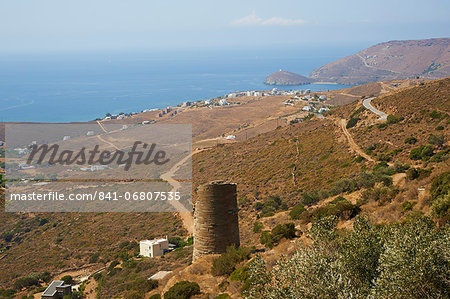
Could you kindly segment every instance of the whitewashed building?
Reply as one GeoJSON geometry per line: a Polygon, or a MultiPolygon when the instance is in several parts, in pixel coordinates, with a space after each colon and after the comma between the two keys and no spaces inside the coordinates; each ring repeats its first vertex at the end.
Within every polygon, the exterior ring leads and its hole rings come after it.
{"type": "Polygon", "coordinates": [[[151,240],[146,240],[140,241],[140,255],[146,257],[151,257],[162,256],[164,253],[164,251],[169,250],[169,243],[167,237],[166,238],[151,240]]]}
{"type": "Polygon", "coordinates": [[[219,102],[219,105],[222,106],[228,105],[228,103],[225,99],[221,99],[219,102]]]}
{"type": "Polygon", "coordinates": [[[319,113],[323,113],[330,110],[329,108],[320,108],[318,112],[319,113]]]}

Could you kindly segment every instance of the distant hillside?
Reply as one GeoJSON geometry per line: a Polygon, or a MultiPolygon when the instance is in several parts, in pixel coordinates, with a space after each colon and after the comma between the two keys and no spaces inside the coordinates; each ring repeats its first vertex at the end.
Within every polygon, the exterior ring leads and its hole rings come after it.
{"type": "Polygon", "coordinates": [[[273,73],[266,78],[264,82],[265,84],[272,85],[299,85],[308,84],[314,82],[311,78],[305,77],[301,75],[294,73],[280,70],[280,71],[273,73]]]}
{"type": "Polygon", "coordinates": [[[316,69],[311,72],[310,77],[319,81],[330,81],[343,84],[360,84],[378,81],[413,78],[417,77],[431,79],[436,79],[450,76],[450,38],[439,38],[437,39],[398,41],[392,41],[381,43],[361,51],[355,54],[325,65],[316,69]]]}

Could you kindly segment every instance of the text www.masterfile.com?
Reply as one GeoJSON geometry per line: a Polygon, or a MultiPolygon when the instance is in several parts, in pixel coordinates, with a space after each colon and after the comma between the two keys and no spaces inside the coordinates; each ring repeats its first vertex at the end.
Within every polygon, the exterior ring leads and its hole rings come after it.
{"type": "Polygon", "coordinates": [[[90,193],[71,193],[67,194],[54,191],[42,193],[37,192],[25,193],[11,193],[9,197],[10,201],[97,201],[95,200],[104,201],[132,200],[135,201],[154,200],[152,201],[180,200],[181,196],[180,192],[161,191],[135,192],[97,191],[90,193]]]}

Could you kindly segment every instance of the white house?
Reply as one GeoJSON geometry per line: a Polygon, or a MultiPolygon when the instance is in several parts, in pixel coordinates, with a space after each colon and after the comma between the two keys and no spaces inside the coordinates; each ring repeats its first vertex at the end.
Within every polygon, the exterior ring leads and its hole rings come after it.
{"type": "Polygon", "coordinates": [[[228,105],[228,103],[225,99],[221,99],[219,102],[220,107],[221,106],[228,105]]]}
{"type": "Polygon", "coordinates": [[[322,113],[331,110],[328,108],[320,108],[318,112],[318,113],[322,113]]]}
{"type": "Polygon", "coordinates": [[[312,111],[312,108],[309,106],[305,106],[301,109],[304,111],[312,111]]]}
{"type": "Polygon", "coordinates": [[[319,95],[319,100],[322,100],[320,101],[325,100],[327,99],[325,95],[321,95],[320,97],[319,95]]]}
{"type": "Polygon", "coordinates": [[[161,256],[163,255],[165,250],[169,250],[169,245],[167,237],[166,238],[151,240],[146,240],[140,241],[140,255],[146,257],[152,257],[161,256]]]}
{"type": "Polygon", "coordinates": [[[211,105],[212,103],[212,101],[211,100],[207,100],[203,103],[206,105],[211,105]]]}
{"type": "Polygon", "coordinates": [[[226,136],[226,138],[227,140],[231,140],[236,139],[236,136],[234,135],[230,135],[226,136]]]}

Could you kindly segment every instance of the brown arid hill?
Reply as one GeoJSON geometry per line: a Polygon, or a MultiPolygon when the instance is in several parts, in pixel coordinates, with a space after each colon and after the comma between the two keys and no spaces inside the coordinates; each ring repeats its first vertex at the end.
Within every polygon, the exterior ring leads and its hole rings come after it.
{"type": "MultiPolygon", "coordinates": [[[[308,232],[315,217],[329,213],[335,213],[333,202],[345,200],[358,207],[357,213],[368,216],[372,221],[380,224],[398,222],[422,213],[432,217],[430,190],[431,182],[442,173],[450,171],[449,158],[449,97],[450,79],[418,83],[419,84],[396,91],[389,92],[374,99],[372,104],[379,109],[398,118],[385,122],[378,121],[376,114],[362,108],[361,99],[356,99],[353,103],[334,109],[323,119],[313,119],[290,125],[260,135],[244,142],[219,146],[195,155],[193,159],[194,186],[215,179],[225,179],[238,183],[238,192],[241,245],[263,248],[260,242],[261,232],[254,232],[255,223],[259,223],[261,230],[270,230],[279,224],[294,222],[296,228],[304,234],[297,241],[306,244],[311,243],[308,232]],[[338,182],[348,184],[362,173],[380,175],[387,182],[377,182],[374,186],[343,192],[318,201],[310,205],[305,204],[306,211],[301,214],[299,220],[291,220],[289,214],[295,204],[303,204],[304,195],[315,191],[330,190],[338,182]],[[444,135],[445,144],[432,147],[433,156],[426,161],[410,159],[410,153],[414,148],[428,144],[430,135],[444,135]],[[264,210],[256,208],[257,204],[265,206],[277,196],[287,205],[287,210],[271,212],[264,216],[264,210]],[[344,132],[341,122],[347,123],[350,118],[360,118],[356,125],[347,129],[348,137],[344,132]],[[408,164],[420,173],[419,177],[412,178],[406,168],[408,164]],[[412,136],[418,139],[415,144],[405,143],[405,139],[412,136]],[[368,148],[373,144],[377,144],[373,150],[368,148]],[[361,159],[362,154],[369,159],[361,159]]],[[[217,281],[207,273],[210,266],[211,261],[195,263],[183,272],[179,272],[172,277],[171,284],[182,280],[185,274],[211,295],[218,295],[217,281]]],[[[286,240],[271,249],[267,249],[262,255],[269,265],[273,265],[274,257],[280,253],[290,255],[295,251],[295,242],[286,240]]],[[[339,216],[338,229],[351,229],[355,218],[346,212],[339,216]]],[[[237,282],[223,276],[225,288],[219,291],[236,295],[237,282]]],[[[375,92],[379,86],[369,86],[368,90],[375,92]]],[[[436,222],[448,221],[434,218],[436,222]]],[[[348,92],[359,92],[357,88],[348,92]]]]}
{"type": "Polygon", "coordinates": [[[128,248],[128,252],[136,251],[135,242],[144,239],[152,239],[167,235],[176,236],[182,236],[186,234],[179,219],[172,213],[13,213],[4,212],[4,202],[1,202],[0,221],[0,288],[12,288],[15,281],[19,278],[36,273],[51,272],[54,276],[65,271],[69,272],[89,266],[95,270],[102,268],[104,264],[118,259],[118,254],[128,248]],[[96,258],[91,257],[96,253],[96,258]]]}
{"type": "Polygon", "coordinates": [[[277,72],[273,73],[266,77],[264,83],[268,85],[277,85],[281,86],[294,85],[298,85],[309,84],[313,82],[314,82],[314,80],[310,78],[294,73],[286,71],[280,70],[277,72]]]}
{"type": "Polygon", "coordinates": [[[310,77],[318,81],[329,81],[343,84],[356,85],[370,82],[412,78],[420,77],[418,78],[436,79],[450,76],[450,38],[438,38],[434,39],[397,41],[392,41],[381,43],[363,50],[355,54],[325,65],[316,69],[311,72],[310,77]]]}
{"type": "MultiPolygon", "coordinates": [[[[372,101],[372,105],[378,109],[392,116],[393,119],[398,120],[397,124],[393,122],[384,126],[377,123],[373,113],[367,110],[363,111],[358,118],[361,118],[359,124],[350,130],[354,135],[357,142],[363,148],[376,147],[373,151],[374,158],[378,158],[394,151],[399,151],[393,158],[416,164],[422,162],[410,161],[409,156],[411,149],[427,144],[431,135],[443,135],[447,141],[450,139],[450,132],[448,114],[450,111],[450,78],[445,79],[419,84],[418,86],[407,88],[396,92],[392,92],[376,98],[372,101]],[[411,136],[418,140],[412,144],[404,142],[411,136]]],[[[361,107],[361,103],[357,102],[355,108],[361,107]]]]}
{"type": "MultiPolygon", "coordinates": [[[[450,170],[448,150],[449,146],[450,78],[420,83],[413,86],[403,81],[371,85],[338,91],[354,97],[352,103],[332,109],[324,118],[308,117],[300,122],[289,122],[238,142],[215,146],[193,155],[193,191],[195,200],[195,188],[202,183],[222,179],[238,183],[239,214],[241,245],[263,249],[264,245],[260,244],[261,232],[255,232],[254,225],[258,221],[264,230],[272,230],[276,225],[293,222],[302,235],[296,240],[282,240],[280,244],[261,253],[271,266],[274,257],[295,251],[295,242],[311,243],[308,233],[315,216],[336,212],[332,202],[343,202],[342,197],[348,200],[347,206],[355,208],[353,212],[369,216],[376,223],[396,222],[418,213],[432,216],[430,190],[432,180],[442,173],[450,170]],[[433,144],[428,152],[432,156],[424,160],[410,159],[411,150],[429,144],[431,135],[443,135],[443,144],[433,144]],[[374,107],[391,115],[388,122],[378,121],[376,114],[362,108],[361,96],[380,95],[371,101],[374,107]],[[371,186],[364,186],[356,190],[349,187],[361,174],[369,172],[374,175],[377,170],[382,179],[371,186]],[[342,187],[338,194],[329,194],[307,204],[303,200],[317,191],[330,193],[336,185],[342,187]],[[300,203],[306,210],[295,220],[289,219],[292,208],[300,203]],[[421,176],[413,178],[406,175],[406,163],[418,170],[421,176]],[[351,118],[359,119],[352,128],[345,126],[351,118]],[[278,196],[282,203],[275,210],[273,204],[278,196]],[[404,143],[410,137],[415,137],[415,143],[404,143]],[[397,83],[407,87],[396,90],[397,83]]],[[[179,220],[172,214],[110,214],[106,213],[86,214],[21,214],[0,212],[0,287],[10,288],[18,278],[48,270],[58,278],[63,270],[81,269],[92,264],[95,269],[108,266],[111,261],[121,262],[115,269],[105,270],[96,282],[93,277],[88,280],[89,298],[95,298],[97,282],[100,286],[99,298],[129,297],[140,290],[144,280],[160,270],[174,270],[172,274],[160,282],[160,287],[152,292],[162,293],[178,281],[189,280],[199,283],[204,298],[215,297],[222,291],[239,298],[241,283],[224,276],[214,278],[211,273],[212,256],[190,265],[191,247],[170,253],[163,258],[151,259],[126,258],[136,250],[134,241],[163,235],[188,237],[179,220]],[[90,258],[99,252],[98,260],[90,258]]],[[[216,114],[219,119],[220,132],[233,129],[242,122],[232,118],[232,126],[228,127],[226,120],[235,108],[245,117],[245,111],[260,103],[260,99],[245,105],[217,109],[216,114]]],[[[166,122],[175,122],[178,117],[184,122],[212,110],[206,107],[187,110],[166,122]]],[[[339,228],[351,229],[355,216],[346,209],[339,217],[339,228]]],[[[216,131],[203,130],[198,122],[193,132],[204,138],[216,135],[216,131]]],[[[258,112],[257,117],[261,120],[278,116],[279,110],[270,115],[258,112]]],[[[272,107],[279,107],[283,98],[266,99],[275,102],[272,107]]],[[[36,287],[22,290],[21,294],[30,294],[36,287]]],[[[208,126],[216,125],[211,118],[208,126]]]]}

